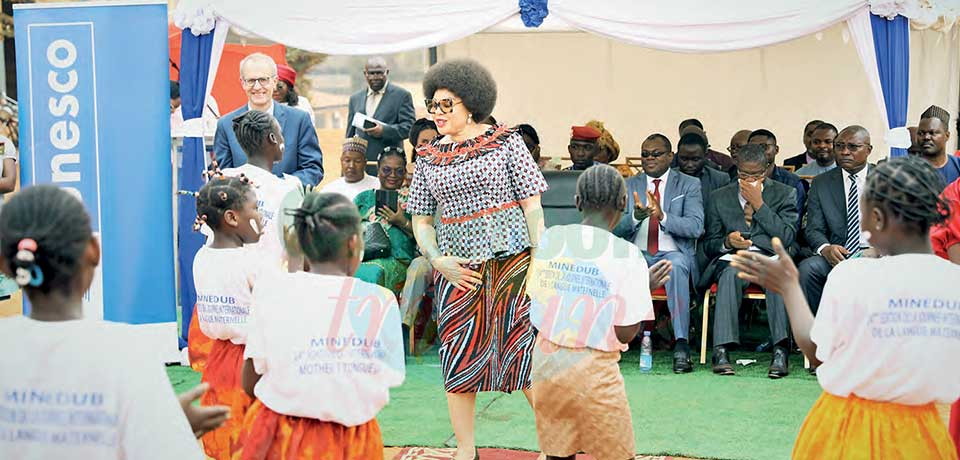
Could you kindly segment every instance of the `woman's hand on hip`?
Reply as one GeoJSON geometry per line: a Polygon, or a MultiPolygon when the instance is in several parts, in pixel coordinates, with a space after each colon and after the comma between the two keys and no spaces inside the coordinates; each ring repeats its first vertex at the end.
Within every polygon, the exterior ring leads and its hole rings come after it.
{"type": "Polygon", "coordinates": [[[482,285],[481,274],[468,268],[470,260],[465,258],[450,256],[440,256],[431,261],[433,268],[437,270],[445,279],[459,289],[464,290],[473,290],[482,285]]]}

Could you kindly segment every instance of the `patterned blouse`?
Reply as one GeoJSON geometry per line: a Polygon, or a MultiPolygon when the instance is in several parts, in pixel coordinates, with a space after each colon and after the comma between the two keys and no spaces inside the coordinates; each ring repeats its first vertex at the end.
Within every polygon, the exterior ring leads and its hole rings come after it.
{"type": "Polygon", "coordinates": [[[410,188],[406,211],[413,215],[434,215],[439,206],[441,213],[437,227],[439,249],[442,254],[467,258],[476,263],[519,253],[531,247],[526,221],[518,201],[543,193],[549,187],[518,132],[503,125],[495,125],[478,137],[461,142],[442,144],[437,140],[416,150],[419,157],[410,188]]]}

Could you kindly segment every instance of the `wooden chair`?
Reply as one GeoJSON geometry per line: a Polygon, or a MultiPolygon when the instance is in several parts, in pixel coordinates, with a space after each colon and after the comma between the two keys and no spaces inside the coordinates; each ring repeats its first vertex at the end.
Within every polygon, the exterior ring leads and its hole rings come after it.
{"type": "Polygon", "coordinates": [[[643,159],[638,156],[634,157],[627,156],[625,159],[625,164],[634,171],[634,175],[639,174],[643,172],[641,160],[643,159]]]}
{"type": "MultiPolygon", "coordinates": [[[[711,297],[716,297],[718,287],[715,282],[704,294],[702,318],[700,359],[700,364],[706,364],[707,336],[709,321],[709,309],[711,297]]],[[[744,292],[744,298],[750,300],[766,300],[765,291],[759,286],[751,283],[744,292]]],[[[810,368],[809,360],[804,355],[804,368],[810,368]]]]}

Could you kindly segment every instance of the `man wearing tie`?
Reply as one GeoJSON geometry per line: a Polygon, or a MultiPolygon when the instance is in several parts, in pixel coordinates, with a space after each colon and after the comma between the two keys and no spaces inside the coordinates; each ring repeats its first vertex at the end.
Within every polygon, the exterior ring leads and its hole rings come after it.
{"type": "Polygon", "coordinates": [[[254,53],[243,59],[240,65],[241,84],[248,97],[248,103],[218,120],[214,143],[214,152],[221,169],[240,167],[247,162],[247,157],[237,140],[233,128],[233,120],[249,110],[256,110],[272,114],[280,124],[284,143],[280,145],[283,152],[283,159],[273,167],[273,174],[287,173],[298,177],[303,184],[311,187],[319,183],[323,177],[322,153],[319,146],[316,132],[307,114],[303,111],[274,102],[273,96],[277,83],[277,64],[268,56],[261,53],[254,53]]]}
{"type": "MultiPolygon", "coordinates": [[[[368,88],[355,93],[350,97],[348,123],[345,138],[358,136],[368,142],[366,156],[367,162],[375,162],[386,147],[393,146],[403,149],[403,140],[407,138],[415,117],[411,94],[406,90],[388,82],[389,70],[383,57],[371,57],[365,66],[364,73],[368,88]],[[356,113],[362,113],[375,120],[374,125],[365,129],[353,126],[353,120],[356,113]]],[[[368,167],[367,173],[373,175],[377,174],[375,165],[368,167]]]]}
{"type": "Polygon", "coordinates": [[[633,242],[641,249],[649,266],[661,260],[669,260],[673,266],[670,277],[666,284],[667,300],[676,339],[673,368],[675,373],[686,373],[692,371],[688,341],[690,293],[691,283],[696,278],[696,241],[703,232],[704,212],[700,185],[697,179],[670,168],[674,158],[670,141],[661,134],[653,134],[644,141],[641,147],[643,173],[627,179],[628,199],[626,211],[614,232],[618,236],[633,242]]]}
{"type": "MultiPolygon", "coordinates": [[[[738,272],[722,257],[739,250],[757,251],[769,256],[773,255],[772,238],[779,237],[787,248],[795,241],[797,217],[796,189],[767,177],[768,162],[763,144],[750,143],[741,148],[737,157],[738,181],[714,191],[707,212],[707,225],[704,243],[706,254],[712,261],[703,274],[701,286],[708,288],[715,278],[717,285],[716,310],[713,326],[713,372],[722,375],[735,374],[727,349],[730,345],[739,344],[739,310],[747,283],[736,276],[738,272]]],[[[771,291],[766,291],[768,325],[774,347],[768,377],[777,379],[788,375],[788,319],[783,298],[771,291]]]]}
{"type": "Polygon", "coordinates": [[[834,142],[834,151],[838,167],[814,178],[810,190],[807,212],[807,222],[804,230],[807,242],[816,255],[803,260],[799,266],[800,281],[809,305],[816,314],[828,275],[834,266],[870,246],[862,232],[859,208],[860,196],[871,167],[866,161],[872,150],[870,134],[864,127],[854,125],[846,128],[839,133],[834,142]]]}

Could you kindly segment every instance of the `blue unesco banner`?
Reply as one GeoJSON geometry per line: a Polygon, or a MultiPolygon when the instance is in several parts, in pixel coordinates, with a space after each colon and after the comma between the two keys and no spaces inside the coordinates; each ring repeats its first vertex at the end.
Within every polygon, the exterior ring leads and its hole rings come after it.
{"type": "Polygon", "coordinates": [[[176,358],[177,345],[172,206],[172,170],[170,148],[167,19],[167,3],[111,3],[14,5],[21,149],[21,185],[55,184],[80,197],[91,217],[92,228],[102,245],[102,262],[84,304],[84,316],[141,325],[145,340],[155,341],[157,349],[168,358],[176,358]]]}

